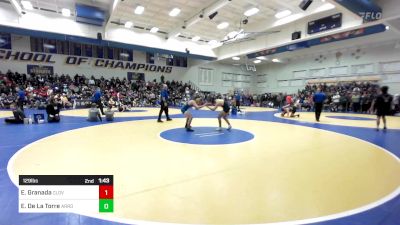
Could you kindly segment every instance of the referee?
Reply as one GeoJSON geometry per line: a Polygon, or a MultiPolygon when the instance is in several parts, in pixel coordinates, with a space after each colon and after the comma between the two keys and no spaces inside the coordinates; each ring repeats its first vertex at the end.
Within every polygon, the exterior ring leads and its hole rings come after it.
{"type": "Polygon", "coordinates": [[[168,111],[168,101],[169,97],[168,90],[168,86],[165,84],[163,84],[163,87],[160,95],[161,99],[160,106],[161,104],[161,106],[158,119],[157,122],[164,122],[161,119],[162,112],[164,111],[166,115],[167,119],[167,121],[171,121],[172,120],[169,116],[168,111]]]}
{"type": "Polygon", "coordinates": [[[326,98],[326,97],[325,93],[322,92],[320,88],[318,88],[316,93],[314,94],[313,98],[315,109],[315,117],[317,122],[319,122],[321,113],[323,108],[323,104],[326,98]]]}

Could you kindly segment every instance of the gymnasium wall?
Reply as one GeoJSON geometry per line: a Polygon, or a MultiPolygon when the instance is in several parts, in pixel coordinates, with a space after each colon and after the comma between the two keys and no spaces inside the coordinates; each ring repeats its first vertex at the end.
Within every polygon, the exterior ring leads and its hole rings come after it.
{"type": "MultiPolygon", "coordinates": [[[[332,51],[323,51],[316,53],[301,55],[301,51],[290,53],[298,56],[293,56],[288,60],[281,63],[270,63],[258,68],[257,75],[264,75],[266,82],[262,85],[256,88],[258,93],[269,92],[279,92],[296,93],[298,89],[303,89],[308,80],[319,79],[331,80],[350,79],[359,79],[368,76],[376,77],[380,79],[380,84],[390,86],[390,93],[400,93],[400,46],[392,41],[390,42],[381,44],[366,48],[362,48],[358,51],[357,45],[350,47],[332,51]],[[337,52],[341,53],[337,57],[337,52]]],[[[280,56],[271,56],[272,59],[280,56]]]]}
{"type": "MultiPolygon", "coordinates": [[[[94,67],[95,58],[90,58],[90,62],[77,65],[70,65],[66,63],[67,55],[52,54],[51,60],[54,63],[45,63],[29,61],[11,60],[0,59],[0,71],[5,72],[9,70],[21,73],[27,73],[27,65],[33,65],[50,66],[54,68],[54,73],[61,74],[70,74],[68,75],[83,74],[89,76],[93,75],[97,77],[104,76],[105,78],[118,77],[122,78],[127,77],[127,72],[143,72],[147,81],[155,79],[159,81],[162,74],[164,74],[166,80],[181,80],[186,82],[191,81],[202,90],[207,91],[215,91],[221,93],[227,93],[232,91],[233,89],[238,88],[246,90],[250,90],[253,85],[253,74],[249,72],[244,71],[240,68],[209,61],[188,58],[188,67],[172,67],[170,73],[155,72],[140,70],[135,70],[115,68],[94,67]],[[223,85],[222,74],[236,74],[235,81],[231,80],[230,85],[223,85]],[[244,82],[241,77],[248,78],[244,82]]],[[[13,51],[31,52],[30,43],[30,38],[26,36],[12,35],[11,39],[13,51]]],[[[133,63],[146,63],[146,52],[133,51],[133,63]]],[[[160,59],[155,56],[155,66],[166,66],[165,59],[160,59]]]]}
{"type": "Polygon", "coordinates": [[[134,44],[144,46],[155,48],[161,48],[173,51],[184,52],[186,48],[190,49],[192,54],[205,55],[205,56],[216,57],[211,47],[207,44],[201,44],[190,41],[187,41],[183,44],[174,38],[166,39],[164,34],[154,34],[144,31],[123,28],[125,26],[107,25],[106,33],[104,27],[89,25],[76,22],[73,17],[64,17],[58,14],[52,12],[40,11],[40,13],[30,12],[19,17],[10,4],[2,3],[0,0],[0,24],[3,25],[34,30],[50,32],[71,35],[94,38],[97,38],[97,33],[102,33],[103,39],[130,44],[134,44]]]}

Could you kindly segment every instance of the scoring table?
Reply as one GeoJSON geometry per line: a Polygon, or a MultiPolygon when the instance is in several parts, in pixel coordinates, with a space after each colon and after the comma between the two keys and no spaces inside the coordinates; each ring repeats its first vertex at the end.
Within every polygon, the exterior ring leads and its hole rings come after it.
{"type": "Polygon", "coordinates": [[[19,213],[52,213],[69,212],[92,213],[109,213],[113,212],[114,205],[113,198],[113,175],[19,175],[19,213]]]}

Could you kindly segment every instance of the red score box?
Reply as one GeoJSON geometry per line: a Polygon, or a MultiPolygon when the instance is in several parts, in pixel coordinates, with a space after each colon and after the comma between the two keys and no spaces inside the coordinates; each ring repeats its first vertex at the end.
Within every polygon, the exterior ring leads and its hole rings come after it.
{"type": "Polygon", "coordinates": [[[113,186],[111,185],[100,185],[99,188],[99,199],[113,199],[113,186]]]}

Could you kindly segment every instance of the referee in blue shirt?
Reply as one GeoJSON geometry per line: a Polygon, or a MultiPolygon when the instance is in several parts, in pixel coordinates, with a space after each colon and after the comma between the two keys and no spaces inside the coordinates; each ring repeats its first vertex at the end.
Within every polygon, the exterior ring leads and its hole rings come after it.
{"type": "Polygon", "coordinates": [[[26,100],[26,96],[24,91],[18,87],[16,89],[18,96],[17,103],[17,107],[19,107],[22,111],[23,109],[23,107],[26,100]]]}
{"type": "Polygon", "coordinates": [[[169,97],[168,90],[168,86],[165,84],[163,84],[163,87],[160,95],[161,99],[159,100],[161,100],[160,104],[161,106],[158,119],[158,122],[164,122],[161,120],[162,112],[164,111],[166,115],[167,119],[167,121],[171,121],[172,120],[169,116],[168,111],[168,101],[169,97]]]}
{"type": "Polygon", "coordinates": [[[313,98],[315,109],[315,117],[317,122],[319,122],[321,113],[323,108],[324,100],[325,102],[326,97],[325,93],[322,92],[320,88],[318,88],[316,93],[314,94],[313,98]]]}
{"type": "Polygon", "coordinates": [[[97,106],[100,110],[102,115],[105,115],[103,109],[103,104],[101,100],[101,98],[102,96],[100,87],[97,87],[95,93],[94,93],[92,102],[97,104],[97,106]]]}

